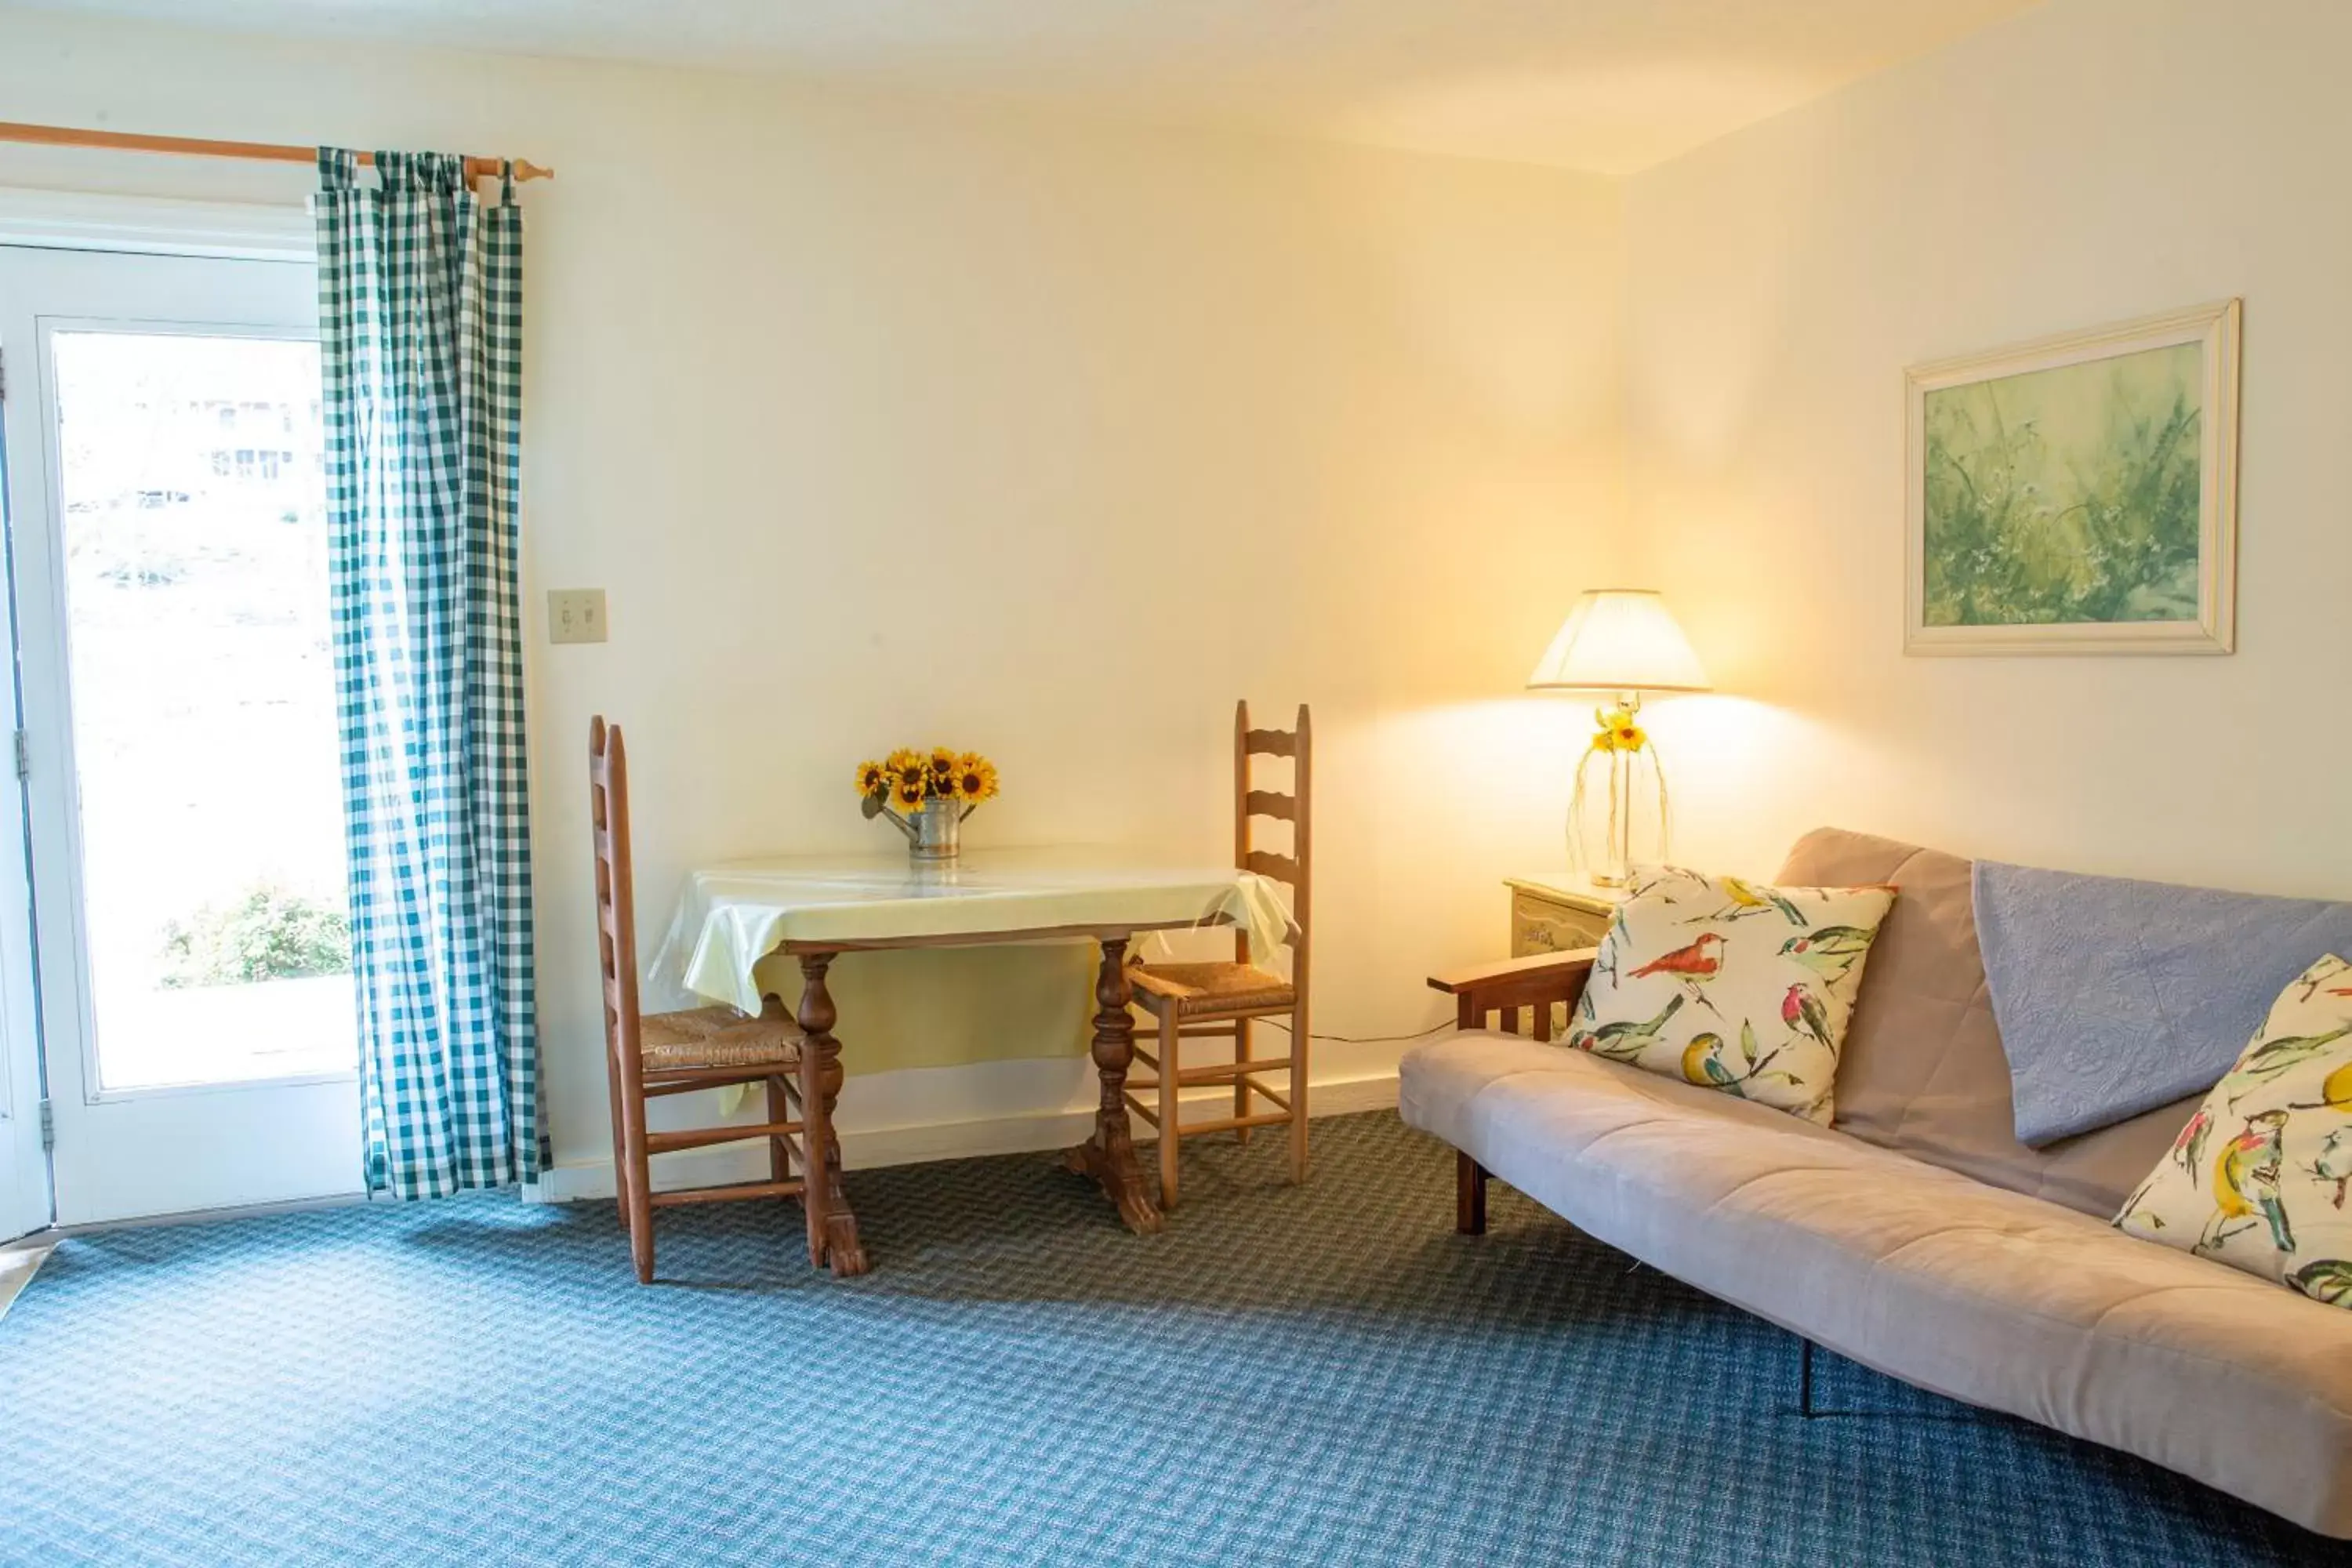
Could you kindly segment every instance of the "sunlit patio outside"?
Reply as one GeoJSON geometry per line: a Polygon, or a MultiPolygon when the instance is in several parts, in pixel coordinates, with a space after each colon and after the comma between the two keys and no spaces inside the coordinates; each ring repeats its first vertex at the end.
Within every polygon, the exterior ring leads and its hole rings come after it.
{"type": "Polygon", "coordinates": [[[88,949],[100,1081],[107,1090],[349,1072],[354,1055],[323,497],[319,357],[315,342],[269,338],[61,331],[52,336],[60,414],[59,477],[88,949]]]}

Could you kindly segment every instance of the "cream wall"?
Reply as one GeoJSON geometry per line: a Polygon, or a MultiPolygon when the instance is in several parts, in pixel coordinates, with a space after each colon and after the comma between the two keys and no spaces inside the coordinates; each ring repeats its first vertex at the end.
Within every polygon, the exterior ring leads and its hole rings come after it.
{"type": "MultiPolygon", "coordinates": [[[[1500,875],[1552,856],[1570,715],[1512,693],[1575,591],[1617,571],[1619,203],[1612,185],[1560,172],[1276,142],[1121,129],[742,77],[243,39],[0,13],[0,118],[244,138],[512,153],[556,166],[558,181],[530,188],[525,519],[545,1057],[558,1163],[593,1165],[606,1150],[579,754],[592,710],[627,721],[634,755],[642,921],[655,928],[686,864],[763,850],[887,845],[848,796],[849,764],[898,740],[940,736],[994,754],[1009,792],[969,829],[980,844],[1083,839],[1224,851],[1231,701],[1316,705],[1319,749],[1318,1026],[1339,1035],[1399,1035],[1444,1016],[1420,980],[1433,964],[1491,956],[1504,939],[1500,875]],[[602,647],[544,645],[543,589],[606,586],[613,639],[602,647]]],[[[951,960],[844,961],[842,1031],[855,1063],[862,1026],[1068,1038],[1085,1007],[1067,956],[1004,959],[1002,984],[951,960]]],[[[1088,1098],[1076,1062],[855,1079],[843,1109],[851,1129],[1029,1116],[922,1147],[1053,1140],[1051,1114],[1088,1098]]],[[[0,184],[300,203],[306,170],[0,148],[0,184]]],[[[1400,1046],[1323,1047],[1321,1078],[1378,1081],[1400,1046]]]]}
{"type": "Polygon", "coordinates": [[[1672,752],[1685,858],[1769,872],[1798,832],[1831,822],[2026,862],[2283,892],[2352,896],[2352,727],[2341,716],[2352,645],[2352,499],[2342,479],[2352,399],[2352,213],[2343,149],[2352,145],[2352,8],[2326,0],[2053,0],[2047,5],[1634,179],[1628,184],[1627,434],[1636,571],[1665,588],[1729,698],[1662,705],[1653,726],[1672,752]],[[2245,298],[2239,652],[2218,658],[1906,658],[1902,654],[1905,364],[2233,295],[2245,298]]]}

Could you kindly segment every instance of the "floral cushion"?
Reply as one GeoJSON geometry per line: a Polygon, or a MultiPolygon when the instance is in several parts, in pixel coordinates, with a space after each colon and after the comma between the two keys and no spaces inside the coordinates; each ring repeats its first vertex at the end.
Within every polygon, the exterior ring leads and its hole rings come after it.
{"type": "Polygon", "coordinates": [[[2332,954],[2317,961],[2278,996],[2262,1028],[2179,1134],[2170,1151],[2126,1204],[2113,1224],[2127,1233],[2288,1284],[2322,1302],[2352,1309],[2352,1211],[2346,1205],[2352,1181],[2352,963],[2332,954]]]}
{"type": "Polygon", "coordinates": [[[1870,946],[1896,894],[1892,887],[1779,889],[1665,867],[1638,871],[1599,950],[1592,973],[1570,1023],[1570,1046],[1827,1123],[1832,1119],[1835,1068],[1870,946]]]}

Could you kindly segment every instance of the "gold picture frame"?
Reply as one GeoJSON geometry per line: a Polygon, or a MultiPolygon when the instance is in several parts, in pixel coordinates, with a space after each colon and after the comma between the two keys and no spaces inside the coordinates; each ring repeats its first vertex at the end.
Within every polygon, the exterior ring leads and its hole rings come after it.
{"type": "Polygon", "coordinates": [[[2231,300],[1907,369],[1906,654],[1916,655],[2085,654],[2226,654],[2233,652],[2241,300],[2231,300]]]}

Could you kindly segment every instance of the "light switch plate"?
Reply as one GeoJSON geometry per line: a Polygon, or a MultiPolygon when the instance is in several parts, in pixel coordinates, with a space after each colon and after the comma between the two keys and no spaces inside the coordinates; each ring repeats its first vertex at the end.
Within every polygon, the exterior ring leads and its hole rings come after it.
{"type": "Polygon", "coordinates": [[[605,642],[607,636],[605,593],[602,588],[551,590],[548,591],[550,642],[556,644],[605,642]]]}

